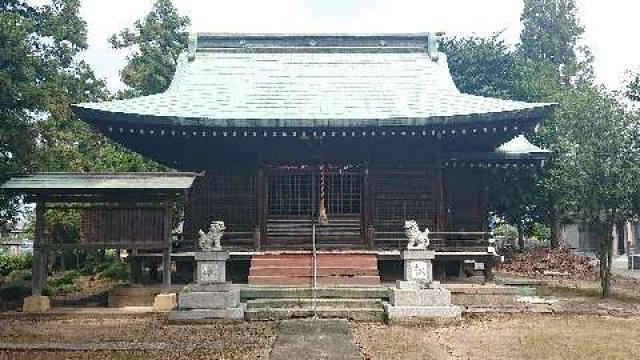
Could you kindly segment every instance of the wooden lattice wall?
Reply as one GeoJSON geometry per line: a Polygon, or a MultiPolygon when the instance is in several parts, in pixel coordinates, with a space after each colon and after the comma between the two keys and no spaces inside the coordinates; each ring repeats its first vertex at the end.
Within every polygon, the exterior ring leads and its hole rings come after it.
{"type": "Polygon", "coordinates": [[[102,244],[119,245],[123,248],[143,247],[148,248],[163,248],[170,244],[171,234],[171,213],[170,207],[164,206],[154,207],[135,207],[89,208],[82,211],[80,227],[80,239],[83,244],[98,245],[102,244]]]}
{"type": "Polygon", "coordinates": [[[204,176],[200,177],[195,181],[185,206],[184,238],[188,240],[196,240],[200,229],[207,231],[210,223],[215,220],[221,220],[225,222],[226,229],[224,238],[222,240],[223,245],[232,247],[252,245],[253,239],[253,234],[256,224],[256,208],[257,204],[256,189],[256,173],[251,171],[207,171],[204,176]]]}

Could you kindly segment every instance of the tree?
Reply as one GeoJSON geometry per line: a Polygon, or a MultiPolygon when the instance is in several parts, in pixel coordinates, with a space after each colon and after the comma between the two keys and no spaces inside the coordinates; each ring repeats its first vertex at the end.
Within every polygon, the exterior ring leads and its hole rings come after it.
{"type": "MultiPolygon", "coordinates": [[[[53,0],[51,4],[38,7],[21,0],[6,0],[0,3],[0,94],[0,182],[7,180],[10,176],[31,171],[37,150],[38,123],[58,112],[58,96],[65,91],[59,85],[87,70],[82,64],[74,61],[74,56],[86,46],[86,31],[84,22],[77,16],[79,0],[53,0]]],[[[14,198],[0,195],[0,218],[11,219],[17,214],[19,204],[14,198]]]]}
{"type": "Polygon", "coordinates": [[[639,202],[637,190],[640,186],[640,144],[637,139],[640,134],[640,122],[638,118],[629,114],[615,98],[594,86],[584,84],[560,94],[559,105],[554,121],[556,140],[552,146],[556,154],[555,163],[549,179],[550,189],[555,192],[561,210],[575,219],[589,225],[599,239],[598,255],[600,266],[600,276],[603,296],[609,296],[611,287],[612,230],[614,225],[632,218],[638,214],[639,202]]]}
{"type": "MultiPolygon", "coordinates": [[[[545,61],[535,62],[510,49],[497,35],[489,38],[452,38],[445,40],[441,47],[447,55],[452,76],[458,88],[463,92],[478,95],[525,101],[548,101],[563,87],[557,76],[553,65],[545,61]]],[[[551,206],[544,188],[539,185],[546,176],[546,170],[535,171],[531,169],[504,169],[496,173],[492,179],[490,189],[489,209],[499,214],[518,228],[519,242],[522,248],[524,235],[536,221],[551,222],[551,206]]]]}
{"type": "Polygon", "coordinates": [[[536,62],[548,62],[554,65],[558,75],[566,85],[577,79],[590,81],[593,77],[592,62],[593,58],[588,48],[578,45],[585,28],[580,24],[577,7],[574,0],[525,0],[523,12],[521,16],[523,27],[520,37],[519,49],[523,56],[536,62]]]}
{"type": "Polygon", "coordinates": [[[128,58],[128,63],[120,73],[122,81],[131,89],[121,94],[121,97],[140,95],[148,95],[162,92],[166,90],[170,84],[175,71],[178,57],[186,48],[188,40],[186,30],[190,22],[190,18],[180,16],[170,0],[157,0],[154,4],[151,12],[142,20],[135,21],[133,29],[125,29],[118,33],[113,35],[109,40],[113,48],[120,49],[126,48],[134,51],[128,58]]]}
{"type": "Polygon", "coordinates": [[[550,216],[550,205],[544,188],[540,186],[540,181],[546,176],[546,171],[527,168],[516,168],[514,169],[504,169],[497,172],[492,179],[489,190],[489,203],[490,211],[500,215],[504,220],[516,227],[518,234],[518,248],[524,249],[524,234],[530,234],[533,226],[538,223],[548,223],[550,216]]]}
{"type": "Polygon", "coordinates": [[[634,101],[640,101],[640,72],[634,74],[630,73],[628,78],[626,81],[626,87],[625,96],[634,101]]]}

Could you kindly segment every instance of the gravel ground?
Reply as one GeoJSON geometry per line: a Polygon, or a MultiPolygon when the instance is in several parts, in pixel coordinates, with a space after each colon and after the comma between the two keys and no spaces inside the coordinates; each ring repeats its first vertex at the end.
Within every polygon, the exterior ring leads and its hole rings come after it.
{"type": "Polygon", "coordinates": [[[115,317],[63,316],[4,317],[0,318],[0,359],[129,359],[252,359],[267,358],[276,334],[276,323],[261,322],[217,323],[190,325],[176,325],[166,323],[161,316],[151,315],[128,315],[115,317]]]}
{"type": "Polygon", "coordinates": [[[427,326],[388,326],[380,324],[352,324],[355,339],[365,358],[373,360],[382,359],[560,359],[564,360],[640,358],[640,350],[635,339],[640,332],[640,318],[618,318],[599,316],[573,316],[567,315],[557,316],[532,314],[466,318],[458,326],[435,328],[427,326]]]}

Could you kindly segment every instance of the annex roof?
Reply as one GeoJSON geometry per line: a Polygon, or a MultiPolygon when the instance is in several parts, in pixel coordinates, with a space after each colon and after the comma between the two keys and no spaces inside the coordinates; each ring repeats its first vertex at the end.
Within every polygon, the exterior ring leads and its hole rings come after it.
{"type": "Polygon", "coordinates": [[[116,101],[76,104],[73,109],[79,117],[90,122],[116,122],[217,127],[323,127],[416,126],[530,118],[540,120],[553,112],[554,104],[511,101],[463,94],[456,87],[450,74],[445,54],[438,53],[431,34],[382,35],[340,35],[214,34],[202,33],[193,37],[189,52],[180,55],[172,84],[164,93],[116,101]]]}
{"type": "Polygon", "coordinates": [[[197,175],[196,173],[174,172],[163,172],[161,173],[40,173],[14,177],[0,186],[0,190],[16,193],[25,193],[29,194],[40,193],[53,193],[62,191],[84,193],[119,190],[140,192],[149,191],[157,192],[162,191],[172,192],[190,189],[197,175]]]}

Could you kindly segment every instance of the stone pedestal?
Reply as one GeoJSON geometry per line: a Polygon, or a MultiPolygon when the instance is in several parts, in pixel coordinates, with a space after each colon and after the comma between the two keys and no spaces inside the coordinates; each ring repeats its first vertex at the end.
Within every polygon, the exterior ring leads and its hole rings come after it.
{"type": "Polygon", "coordinates": [[[153,309],[154,312],[167,312],[172,310],[176,308],[177,304],[177,299],[175,293],[165,293],[167,294],[160,293],[154,298],[153,309]]]}
{"type": "Polygon", "coordinates": [[[432,261],[435,257],[435,252],[430,250],[406,250],[401,253],[401,257],[404,261],[404,279],[407,281],[413,281],[419,283],[427,284],[431,283],[433,278],[432,269],[432,261]]]}
{"type": "Polygon", "coordinates": [[[40,313],[48,311],[50,308],[50,302],[49,297],[40,295],[33,295],[28,297],[24,298],[23,303],[23,312],[36,313],[40,313]]]}
{"type": "Polygon", "coordinates": [[[185,286],[180,293],[178,299],[178,310],[169,313],[169,320],[176,321],[189,321],[215,319],[244,320],[244,305],[240,303],[240,292],[232,286],[231,282],[225,282],[226,273],[225,268],[226,262],[229,257],[229,253],[224,251],[198,252],[195,256],[196,264],[196,283],[185,286]]]}
{"type": "Polygon", "coordinates": [[[450,291],[432,280],[432,261],[436,255],[433,251],[423,250],[407,250],[402,253],[401,257],[405,260],[404,267],[405,280],[396,282],[396,288],[391,288],[389,302],[384,304],[386,316],[389,323],[423,322],[448,323],[455,323],[461,319],[461,308],[452,305],[450,291]]]}

